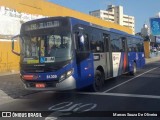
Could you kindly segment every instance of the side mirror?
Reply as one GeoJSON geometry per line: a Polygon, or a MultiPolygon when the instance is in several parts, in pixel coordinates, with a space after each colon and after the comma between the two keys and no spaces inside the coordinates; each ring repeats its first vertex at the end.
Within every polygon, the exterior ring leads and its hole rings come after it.
{"type": "Polygon", "coordinates": [[[20,39],[20,35],[17,35],[11,38],[12,42],[12,52],[18,56],[20,56],[20,53],[15,51],[15,46],[14,42],[19,40],[20,39]]]}

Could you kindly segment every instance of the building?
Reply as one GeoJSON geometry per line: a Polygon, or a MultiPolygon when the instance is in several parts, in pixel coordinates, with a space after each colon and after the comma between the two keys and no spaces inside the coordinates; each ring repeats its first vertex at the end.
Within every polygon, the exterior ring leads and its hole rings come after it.
{"type": "Polygon", "coordinates": [[[25,13],[19,12],[15,10],[8,8],[9,7],[0,6],[0,29],[1,27],[0,32],[0,38],[6,38],[6,37],[15,35],[19,34],[20,30],[21,24],[30,20],[41,18],[44,16],[38,15],[33,15],[25,13]]]}
{"type": "Polygon", "coordinates": [[[108,21],[119,24],[123,26],[128,27],[132,29],[133,33],[135,33],[135,20],[133,16],[125,15],[123,11],[123,7],[121,6],[108,5],[108,6],[107,10],[98,10],[90,11],[89,14],[96,17],[100,18],[106,21],[108,21]]]}
{"type": "MultiPolygon", "coordinates": [[[[19,71],[19,56],[17,56],[12,53],[11,46],[11,38],[14,36],[19,34],[20,32],[20,30],[21,24],[27,21],[43,17],[44,16],[38,15],[33,15],[21,12],[19,12],[15,10],[8,8],[9,7],[0,6],[0,40],[0,73],[3,72],[12,72],[19,71]]],[[[17,42],[15,42],[15,48],[19,48],[19,43],[17,42]]]]}

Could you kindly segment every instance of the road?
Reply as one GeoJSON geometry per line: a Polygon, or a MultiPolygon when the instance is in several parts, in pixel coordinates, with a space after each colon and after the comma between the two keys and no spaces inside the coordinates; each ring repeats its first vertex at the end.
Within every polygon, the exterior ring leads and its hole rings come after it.
{"type": "MultiPolygon", "coordinates": [[[[114,112],[120,115],[119,112],[121,113],[121,111],[127,114],[128,112],[132,113],[133,111],[137,111],[137,116],[140,111],[145,117],[141,117],[141,119],[155,120],[160,118],[156,117],[156,113],[159,116],[158,111],[160,111],[160,82],[160,62],[153,62],[155,63],[148,64],[142,69],[138,70],[137,74],[135,76],[123,75],[119,77],[115,80],[107,80],[104,87],[101,92],[91,93],[93,92],[79,91],[67,91],[63,92],[45,91],[37,91],[39,92],[21,90],[22,93],[16,96],[15,98],[8,102],[0,105],[0,111],[17,111],[21,112],[28,111],[38,111],[40,112],[45,111],[49,111],[45,117],[40,119],[47,120],[51,119],[50,116],[52,116],[52,120],[65,120],[76,119],[74,120],[83,119],[95,119],[100,118],[105,120],[108,119],[112,119],[119,120],[121,118],[107,117],[113,115],[114,112]],[[148,112],[150,113],[145,113],[144,111],[148,112]],[[89,116],[87,118],[83,116],[89,116]],[[78,112],[81,114],[76,114],[78,112]]],[[[9,76],[5,76],[5,79],[15,79],[15,80],[19,79],[17,75],[12,75],[13,77],[9,76]]],[[[135,120],[139,117],[134,117],[135,120]]],[[[126,114],[121,114],[122,116],[126,114]]]]}

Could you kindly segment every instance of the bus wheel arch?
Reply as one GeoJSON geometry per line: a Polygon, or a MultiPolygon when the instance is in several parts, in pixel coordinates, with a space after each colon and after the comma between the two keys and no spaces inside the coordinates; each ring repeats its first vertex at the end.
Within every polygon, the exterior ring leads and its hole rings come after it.
{"type": "Polygon", "coordinates": [[[94,75],[94,79],[92,85],[90,86],[90,90],[93,92],[97,92],[101,90],[104,84],[104,71],[102,66],[101,66],[97,67],[97,68],[94,75]]]}
{"type": "Polygon", "coordinates": [[[98,66],[96,70],[96,71],[99,70],[101,72],[103,80],[102,78],[102,86],[104,83],[105,77],[105,73],[103,67],[102,66],[98,66]]]}

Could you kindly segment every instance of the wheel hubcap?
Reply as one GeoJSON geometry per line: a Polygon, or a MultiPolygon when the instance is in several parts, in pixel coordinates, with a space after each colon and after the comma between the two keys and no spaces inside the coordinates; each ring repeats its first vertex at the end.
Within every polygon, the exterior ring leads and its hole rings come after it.
{"type": "Polygon", "coordinates": [[[134,73],[136,73],[136,65],[134,65],[134,73]]]}

